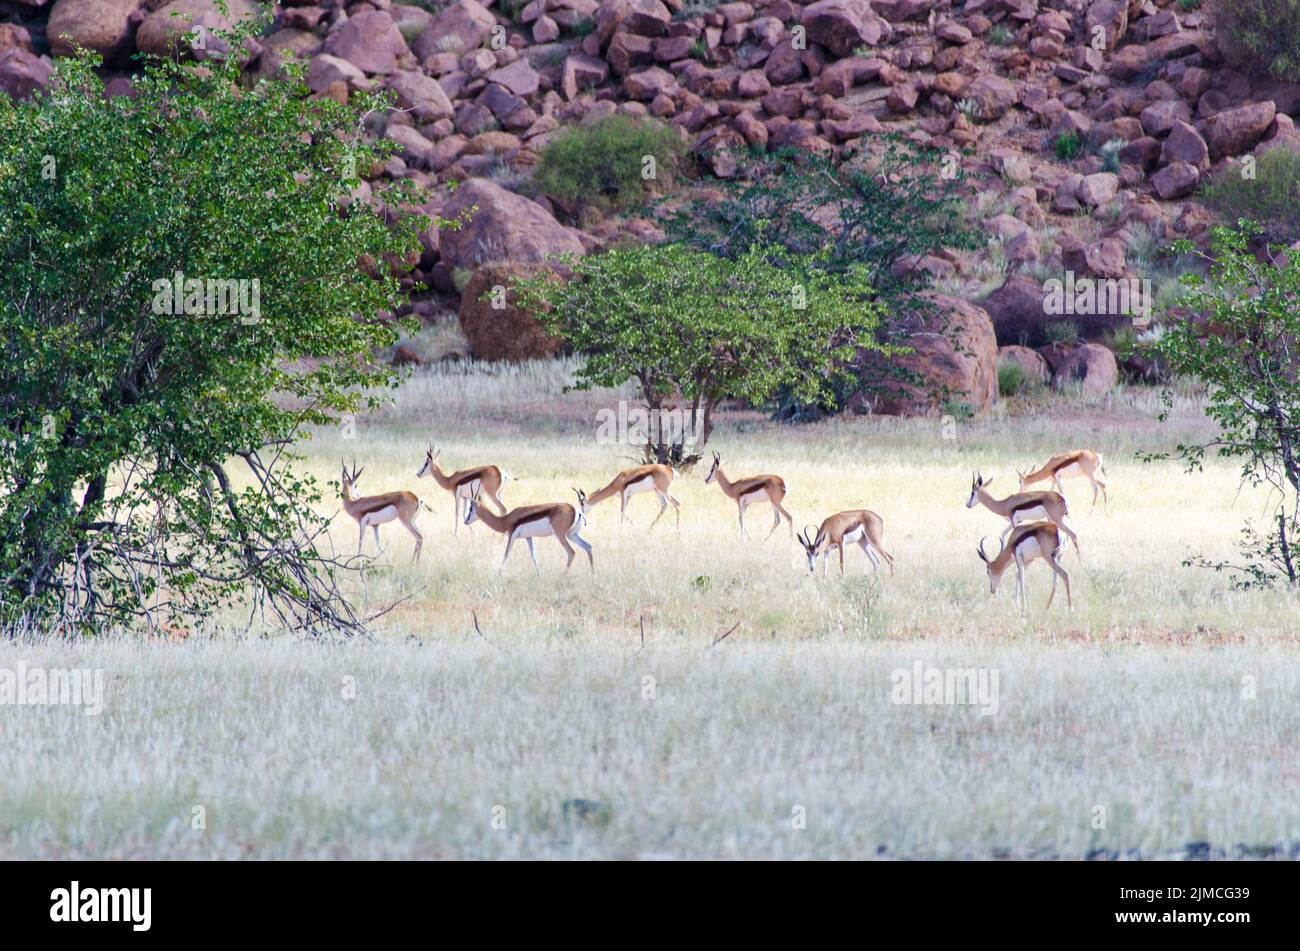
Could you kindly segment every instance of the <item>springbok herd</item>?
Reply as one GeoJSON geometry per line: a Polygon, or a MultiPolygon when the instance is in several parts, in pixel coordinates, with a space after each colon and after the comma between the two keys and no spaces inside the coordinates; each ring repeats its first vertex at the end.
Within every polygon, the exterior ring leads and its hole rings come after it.
{"type": "MultiPolygon", "coordinates": [[[[584,551],[594,572],[592,546],[580,534],[592,506],[617,495],[620,500],[620,522],[627,519],[627,506],[633,495],[654,491],[661,508],[649,528],[653,528],[671,503],[679,527],[681,503],[670,491],[678,473],[668,465],[644,465],[621,471],[610,483],[589,495],[576,488],[577,507],[567,503],[539,504],[507,510],[500,493],[511,476],[498,466],[488,465],[446,473],[437,464],[438,453],[430,446],[416,478],[429,477],[454,497],[454,534],[461,520],[462,502],[466,526],[478,521],[507,538],[503,565],[515,541],[524,539],[537,570],[534,539],[553,535],[567,554],[566,571],[573,563],[576,545],[584,551]],[[498,514],[479,504],[484,496],[499,510],[498,514]]],[[[991,593],[996,594],[1001,578],[1013,561],[1017,569],[1017,603],[1025,611],[1024,572],[1026,565],[1039,557],[1053,570],[1053,584],[1045,607],[1051,608],[1058,577],[1064,581],[1069,609],[1073,609],[1069,574],[1061,564],[1063,533],[1079,552],[1077,534],[1064,523],[1069,511],[1061,484],[1062,478],[1082,476],[1092,484],[1094,507],[1099,490],[1108,506],[1101,454],[1085,449],[1056,455],[1041,467],[1019,474],[1018,492],[999,501],[986,490],[992,481],[974,473],[967,509],[980,504],[1007,520],[999,553],[990,558],[980,540],[977,550],[988,571],[991,593]],[[1050,481],[1053,491],[1028,491],[1030,485],[1050,481]]],[[[857,543],[877,571],[883,556],[893,573],[894,559],[883,546],[884,519],[870,510],[847,510],[828,516],[813,535],[810,526],[795,536],[792,515],[783,505],[788,490],[785,480],[776,475],[761,475],[731,480],[723,472],[720,455],[715,451],[705,484],[717,483],[723,493],[737,503],[740,533],[748,539],[744,513],[750,504],[767,501],[773,507],[774,521],[765,540],[780,526],[782,516],[806,553],[809,570],[813,573],[820,556],[825,578],[832,549],[837,551],[842,576],[845,547],[857,543]]],[[[343,466],[341,483],[343,508],[359,524],[359,555],[369,526],[379,544],[379,525],[398,520],[415,538],[414,559],[418,560],[424,537],[414,522],[424,504],[413,492],[401,491],[361,497],[356,487],[362,470],[343,466]]]]}

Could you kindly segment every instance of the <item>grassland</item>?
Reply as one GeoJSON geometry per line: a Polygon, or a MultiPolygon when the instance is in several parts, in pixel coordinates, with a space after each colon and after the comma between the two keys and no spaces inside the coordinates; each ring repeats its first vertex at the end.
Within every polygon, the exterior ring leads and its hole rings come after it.
{"type": "MultiPolygon", "coordinates": [[[[365,463],[364,491],[412,488],[428,499],[423,561],[410,564],[411,541],[392,525],[354,593],[373,610],[404,598],[365,641],[316,645],[228,626],[177,642],[111,637],[96,643],[15,642],[0,647],[0,669],[18,663],[103,668],[106,710],[94,718],[72,707],[1,709],[0,855],[144,857],[937,857],[1293,854],[1300,839],[1297,603],[1291,595],[1234,592],[1226,577],[1180,565],[1188,554],[1229,557],[1240,522],[1266,512],[1267,498],[1238,484],[1232,466],[1216,461],[1196,475],[1134,457],[1206,431],[1196,393],[1181,389],[1166,423],[1150,390],[1122,390],[1104,402],[1034,395],[977,420],[845,418],[789,429],[742,410],[726,413],[713,440],[730,474],[781,473],[799,526],[842,508],[866,506],[882,514],[898,572],[877,579],[854,550],[845,578],[812,578],[784,528],[764,543],[769,515],[752,509],[753,543],[739,540],[734,505],[695,470],[677,480],[683,522],[644,531],[658,505],[641,495],[621,528],[615,501],[595,508],[586,536],[595,546],[596,572],[577,562],[568,574],[554,540],[539,542],[540,578],[521,547],[500,567],[503,539],[480,526],[452,535],[451,496],[415,474],[432,437],[449,467],[494,462],[518,476],[504,492],[509,505],[572,499],[571,486],[595,489],[636,454],[632,447],[595,443],[595,413],[628,394],[563,392],[572,367],[562,362],[502,371],[453,367],[423,374],[406,384],[392,409],[306,439],[304,465],[323,479],[336,479],[341,457],[365,463]],[[1079,445],[1105,453],[1110,509],[1090,511],[1086,484],[1066,484],[1084,555],[1065,559],[1075,581],[1075,612],[1042,610],[1049,577],[1040,564],[1028,572],[1029,613],[1019,616],[1009,586],[992,598],[974,544],[1001,529],[993,514],[965,508],[972,469],[994,476],[994,494],[1015,489],[1013,467],[1079,445]],[[891,674],[915,664],[996,672],[1000,697],[991,716],[968,704],[895,704],[891,674]]],[[[354,551],[356,527],[339,515],[333,541],[354,551]]]]}

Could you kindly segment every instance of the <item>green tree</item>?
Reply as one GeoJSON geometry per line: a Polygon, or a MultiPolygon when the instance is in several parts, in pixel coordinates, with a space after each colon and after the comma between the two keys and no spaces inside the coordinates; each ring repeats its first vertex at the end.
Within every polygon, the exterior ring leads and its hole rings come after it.
{"type": "MultiPolygon", "coordinates": [[[[520,282],[517,288],[521,304],[534,312],[587,357],[576,382],[579,389],[619,386],[634,377],[649,410],[660,411],[667,400],[680,399],[689,404],[688,429],[699,434],[698,449],[710,438],[714,410],[722,400],[735,397],[759,405],[786,391],[811,404],[832,399],[832,381],[850,366],[860,349],[885,349],[874,339],[883,311],[858,267],[836,276],[820,266],[820,260],[797,259],[782,248],[754,246],[729,259],[676,244],[627,247],[564,263],[567,280],[544,274],[520,282]]],[[[663,431],[654,432],[646,457],[663,462],[681,462],[682,447],[671,445],[663,431]]]]}
{"type": "Polygon", "coordinates": [[[1234,582],[1243,587],[1267,587],[1279,581],[1295,586],[1300,573],[1294,549],[1300,493],[1300,320],[1300,257],[1289,251],[1283,261],[1270,254],[1264,262],[1250,252],[1256,227],[1242,220],[1236,229],[1218,228],[1213,231],[1212,255],[1206,255],[1184,240],[1174,246],[1179,253],[1196,253],[1210,261],[1209,277],[1193,274],[1183,277],[1189,291],[1179,304],[1192,316],[1168,323],[1156,348],[1175,374],[1198,378],[1207,386],[1207,415],[1219,426],[1217,436],[1205,442],[1178,445],[1175,455],[1192,470],[1200,470],[1207,453],[1240,460],[1243,482],[1270,487],[1278,504],[1273,517],[1261,530],[1247,523],[1242,532],[1243,563],[1213,562],[1196,557],[1185,563],[1236,573],[1234,582]]]}
{"type": "MultiPolygon", "coordinates": [[[[909,261],[942,247],[974,248],[982,237],[968,225],[960,189],[963,177],[955,158],[890,138],[878,151],[838,163],[829,157],[789,148],[743,156],[736,176],[720,185],[724,197],[699,200],[665,213],[669,239],[726,257],[734,257],[757,245],[778,245],[790,252],[792,260],[815,261],[815,267],[834,275],[857,268],[885,305],[878,334],[883,341],[899,343],[930,322],[934,304],[924,296],[928,273],[908,266],[909,261]]],[[[923,383],[900,370],[870,383],[847,374],[836,380],[833,404],[842,405],[855,393],[869,387],[882,392],[904,383],[923,383]]],[[[785,393],[778,415],[784,418],[814,418],[819,412],[785,393]]]]}
{"type": "MultiPolygon", "coordinates": [[[[190,623],[224,604],[239,603],[255,614],[294,629],[359,628],[362,621],[340,593],[336,572],[347,566],[319,543],[327,523],[313,512],[319,486],[294,472],[289,447],[311,425],[329,423],[378,399],[370,388],[393,383],[392,372],[371,362],[375,349],[393,342],[396,330],[375,317],[395,311],[403,297],[392,267],[418,248],[416,227],[351,198],[361,171],[388,153],[359,134],[365,115],[382,103],[361,95],[349,105],[308,97],[299,69],[289,68],[287,81],[240,85],[247,32],[232,31],[203,64],[152,61],[134,81],[135,96],[106,98],[91,57],[61,61],[48,95],[27,103],[0,98],[0,529],[0,625],[29,624],[65,632],[134,624],[190,623]]],[[[394,209],[403,192],[384,197],[394,209]]]]}
{"type": "Polygon", "coordinates": [[[623,210],[642,204],[653,191],[665,192],[670,190],[686,146],[678,131],[650,117],[637,118],[621,115],[612,115],[588,125],[574,125],[557,132],[541,153],[532,184],[536,191],[574,205],[584,204],[623,210]]]}

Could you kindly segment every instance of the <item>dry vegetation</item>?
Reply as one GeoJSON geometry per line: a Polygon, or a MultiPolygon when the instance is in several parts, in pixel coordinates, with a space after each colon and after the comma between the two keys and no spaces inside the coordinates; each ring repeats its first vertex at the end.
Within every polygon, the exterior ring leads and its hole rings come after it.
{"type": "MultiPolygon", "coordinates": [[[[580,562],[566,575],[554,540],[539,542],[540,580],[520,547],[501,570],[502,538],[480,527],[452,536],[450,495],[414,476],[431,435],[449,466],[496,462],[519,477],[504,491],[508,504],[572,499],[571,486],[595,489],[634,454],[630,447],[595,445],[594,412],[619,394],[562,394],[572,366],[559,363],[508,370],[427,373],[409,382],[390,411],[344,430],[319,431],[303,449],[319,477],[336,480],[341,456],[366,463],[365,491],[411,488],[426,497],[424,561],[410,566],[411,541],[393,525],[357,593],[373,608],[407,597],[366,642],[325,645],[226,633],[174,643],[113,638],[88,644],[16,643],[0,648],[0,665],[99,666],[106,672],[106,711],[94,718],[70,708],[4,708],[5,783],[0,785],[0,856],[768,857],[1181,855],[1203,847],[1229,855],[1292,854],[1300,838],[1300,806],[1279,791],[1300,777],[1296,601],[1285,594],[1236,594],[1222,577],[1179,566],[1186,553],[1230,554],[1239,523],[1267,505],[1219,462],[1196,477],[1133,457],[1205,427],[1195,392],[1180,391],[1173,421],[1160,425],[1152,392],[1122,389],[1103,405],[1044,395],[980,421],[844,419],[802,428],[773,427],[755,413],[728,413],[714,439],[733,475],[777,471],[790,482],[789,505],[802,525],[841,508],[868,506],[883,515],[898,574],[876,580],[854,549],[845,579],[812,580],[784,529],[765,543],[739,543],[733,505],[697,471],[679,479],[683,527],[643,532],[658,506],[646,495],[633,500],[635,527],[619,526],[616,502],[599,506],[585,535],[597,547],[594,577],[580,562]],[[1018,617],[1009,585],[992,599],[974,543],[1001,530],[994,515],[964,509],[972,468],[995,476],[994,490],[1015,489],[1012,465],[1085,444],[1104,452],[1112,491],[1109,514],[1089,511],[1086,484],[1067,484],[1084,555],[1064,560],[1075,579],[1076,612],[1040,610],[1049,578],[1040,564],[1028,571],[1029,616],[1018,617]],[[999,673],[999,712],[982,718],[974,707],[894,705],[889,672],[919,662],[936,667],[988,668],[999,673]],[[195,806],[206,809],[206,829],[190,828],[195,806]]],[[[355,547],[355,525],[338,516],[336,544],[355,547]]],[[[755,507],[750,528],[759,538],[771,522],[755,507]]]]}

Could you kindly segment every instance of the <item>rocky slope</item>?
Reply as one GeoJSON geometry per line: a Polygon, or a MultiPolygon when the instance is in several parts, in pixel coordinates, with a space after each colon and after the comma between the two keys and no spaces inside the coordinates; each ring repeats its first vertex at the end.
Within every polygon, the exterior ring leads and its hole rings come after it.
{"type": "MultiPolygon", "coordinates": [[[[432,186],[452,179],[470,184],[428,207],[449,215],[472,204],[479,208],[471,227],[455,234],[430,231],[416,277],[452,296],[485,264],[527,266],[559,251],[590,252],[620,234],[654,237],[654,223],[635,217],[602,222],[583,231],[562,225],[549,198],[515,194],[544,145],[560,126],[616,113],[655,116],[679,128],[706,170],[723,178],[736,173],[735,148],[788,146],[845,156],[889,132],[952,153],[975,183],[971,212],[996,245],[1000,266],[940,249],[917,262],[954,301],[966,338],[983,340],[987,320],[1006,359],[1025,362],[1028,374],[1104,392],[1117,378],[1116,359],[1102,348],[1048,347],[1043,276],[1069,271],[1082,278],[1147,277],[1131,258],[1144,239],[1184,236],[1204,241],[1211,217],[1193,198],[1202,179],[1251,153],[1300,142],[1292,118],[1300,113],[1300,85],[1256,84],[1224,63],[1206,14],[1161,0],[822,0],[809,4],[770,0],[682,8],[682,0],[536,0],[516,6],[467,0],[429,9],[379,0],[280,7],[249,69],[268,77],[289,57],[305,60],[313,94],[341,98],[378,86],[392,90],[399,103],[383,131],[401,150],[373,179],[408,178],[432,186]]],[[[99,50],[113,68],[124,69],[133,50],[164,53],[177,42],[176,12],[212,28],[225,22],[211,0],[6,0],[0,13],[0,87],[10,95],[25,96],[47,83],[52,59],[79,45],[99,50]]],[[[946,380],[977,410],[996,398],[994,355],[957,361],[957,349],[931,362],[959,365],[946,380]]],[[[467,305],[461,316],[487,355],[520,356],[509,329],[476,326],[493,315],[467,305]]],[[[229,0],[232,17],[253,11],[253,0],[229,0]]]]}

